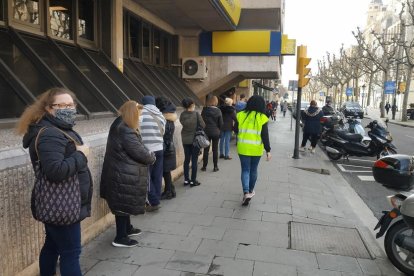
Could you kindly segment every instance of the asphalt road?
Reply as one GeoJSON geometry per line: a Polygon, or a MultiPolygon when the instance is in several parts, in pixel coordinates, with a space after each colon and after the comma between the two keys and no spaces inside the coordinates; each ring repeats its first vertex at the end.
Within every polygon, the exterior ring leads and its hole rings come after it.
{"type": "MultiPolygon", "coordinates": [[[[373,179],[372,172],[372,166],[376,159],[371,157],[350,157],[349,161],[341,160],[334,163],[336,167],[373,212],[376,217],[379,218],[383,210],[388,210],[390,207],[386,199],[386,196],[397,193],[384,187],[373,179]]],[[[393,138],[393,143],[397,148],[397,152],[403,154],[414,155],[414,128],[399,126],[400,125],[389,124],[388,128],[393,138]]],[[[369,121],[367,118],[362,121],[363,126],[367,125],[369,121]]]]}

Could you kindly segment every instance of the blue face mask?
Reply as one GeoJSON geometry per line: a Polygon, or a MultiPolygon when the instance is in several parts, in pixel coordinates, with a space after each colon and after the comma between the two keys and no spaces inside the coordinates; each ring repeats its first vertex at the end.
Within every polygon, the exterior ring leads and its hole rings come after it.
{"type": "Polygon", "coordinates": [[[55,117],[67,123],[68,124],[73,126],[74,124],[77,112],[77,110],[75,109],[56,109],[55,117]]]}

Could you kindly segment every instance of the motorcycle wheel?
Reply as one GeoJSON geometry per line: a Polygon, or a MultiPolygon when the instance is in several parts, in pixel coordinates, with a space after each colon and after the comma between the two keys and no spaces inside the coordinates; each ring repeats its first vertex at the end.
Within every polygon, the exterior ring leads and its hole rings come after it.
{"type": "Polygon", "coordinates": [[[327,152],[327,156],[332,160],[336,161],[340,159],[342,156],[342,154],[341,153],[337,154],[335,153],[327,152]]]}
{"type": "Polygon", "coordinates": [[[414,275],[414,252],[410,252],[407,250],[402,248],[395,244],[395,240],[398,235],[403,233],[408,236],[414,236],[414,231],[403,221],[399,221],[391,226],[388,230],[385,237],[384,242],[384,246],[386,254],[390,260],[393,265],[402,272],[408,275],[414,275]]]}

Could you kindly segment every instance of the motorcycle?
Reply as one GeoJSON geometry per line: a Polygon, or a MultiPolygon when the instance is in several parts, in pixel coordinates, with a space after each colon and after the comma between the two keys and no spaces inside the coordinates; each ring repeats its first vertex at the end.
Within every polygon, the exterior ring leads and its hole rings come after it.
{"type": "Polygon", "coordinates": [[[390,189],[399,191],[395,195],[386,197],[392,208],[390,211],[383,211],[383,215],[379,220],[373,231],[380,229],[376,235],[377,240],[385,234],[384,243],[384,248],[387,256],[393,265],[402,272],[408,275],[414,275],[414,194],[410,191],[414,183],[414,166],[413,157],[405,155],[391,155],[377,160],[374,164],[373,169],[373,173],[375,180],[390,189]]]}
{"type": "Polygon", "coordinates": [[[325,148],[328,156],[331,160],[339,160],[341,157],[356,156],[360,157],[365,156],[377,157],[377,159],[384,156],[397,153],[396,148],[392,143],[392,137],[390,133],[375,120],[367,124],[366,128],[369,128],[368,137],[364,138],[364,136],[358,133],[350,133],[349,131],[341,129],[335,129],[326,136],[325,148]]]}

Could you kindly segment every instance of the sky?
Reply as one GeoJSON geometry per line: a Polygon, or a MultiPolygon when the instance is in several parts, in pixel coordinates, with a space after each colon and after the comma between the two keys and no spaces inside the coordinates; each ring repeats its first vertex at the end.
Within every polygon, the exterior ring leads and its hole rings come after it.
{"type": "MultiPolygon", "coordinates": [[[[351,45],[355,45],[356,41],[351,32],[356,31],[358,26],[363,29],[366,24],[367,14],[369,3],[373,0],[285,0],[285,16],[283,33],[288,35],[289,39],[296,39],[296,46],[303,45],[307,45],[307,56],[312,59],[310,64],[311,74],[317,74],[317,60],[321,60],[325,57],[327,52],[334,53],[339,53],[342,43],[347,47],[351,45]]],[[[297,80],[296,69],[296,56],[285,56],[282,66],[282,84],[287,87],[289,80],[297,80]]],[[[384,5],[388,2],[383,0],[384,5]]]]}

